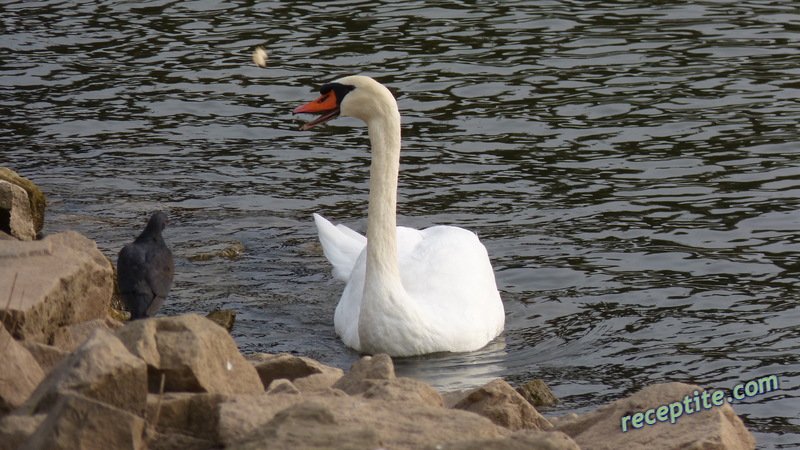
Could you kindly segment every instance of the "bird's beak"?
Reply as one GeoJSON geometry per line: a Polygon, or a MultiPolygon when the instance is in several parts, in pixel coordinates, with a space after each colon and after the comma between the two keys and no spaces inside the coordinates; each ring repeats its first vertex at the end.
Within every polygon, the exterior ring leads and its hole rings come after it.
{"type": "Polygon", "coordinates": [[[301,130],[307,130],[333,119],[339,116],[340,110],[336,96],[334,91],[330,91],[317,99],[299,107],[293,110],[293,114],[302,113],[313,113],[320,114],[320,116],[302,126],[301,130]]]}

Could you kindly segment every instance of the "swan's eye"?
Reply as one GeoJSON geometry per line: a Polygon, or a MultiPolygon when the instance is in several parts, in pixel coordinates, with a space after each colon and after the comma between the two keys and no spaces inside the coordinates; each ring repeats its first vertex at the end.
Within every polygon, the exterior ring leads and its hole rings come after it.
{"type": "Polygon", "coordinates": [[[330,95],[325,95],[318,99],[317,103],[321,104],[328,100],[328,97],[329,99],[330,95]]]}

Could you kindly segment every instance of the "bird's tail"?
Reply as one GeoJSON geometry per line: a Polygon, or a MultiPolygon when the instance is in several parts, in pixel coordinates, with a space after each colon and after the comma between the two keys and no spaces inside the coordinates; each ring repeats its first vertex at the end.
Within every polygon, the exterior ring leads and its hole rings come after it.
{"type": "Polygon", "coordinates": [[[343,281],[347,281],[359,256],[365,247],[368,239],[362,235],[343,225],[334,225],[330,222],[318,214],[314,214],[314,218],[318,231],[319,239],[326,257],[333,266],[333,276],[338,279],[343,281]]]}

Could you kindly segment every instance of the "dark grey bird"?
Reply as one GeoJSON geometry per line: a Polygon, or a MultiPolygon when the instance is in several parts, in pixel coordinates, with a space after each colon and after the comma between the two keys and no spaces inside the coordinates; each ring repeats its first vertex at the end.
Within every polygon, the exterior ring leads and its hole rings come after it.
{"type": "Polygon", "coordinates": [[[162,235],[167,223],[167,216],[165,212],[159,210],[151,216],[143,232],[137,237],[135,241],[123,247],[119,254],[117,263],[118,283],[122,299],[131,313],[131,320],[143,318],[154,317],[161,308],[171,288],[174,272],[174,261],[172,253],[166,245],[162,235]]]}

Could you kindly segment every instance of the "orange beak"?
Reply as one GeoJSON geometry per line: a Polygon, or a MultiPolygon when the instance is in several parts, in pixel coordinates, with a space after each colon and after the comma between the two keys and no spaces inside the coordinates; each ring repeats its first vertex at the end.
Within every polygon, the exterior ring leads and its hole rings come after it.
{"type": "Polygon", "coordinates": [[[293,114],[302,113],[316,113],[321,115],[312,121],[302,126],[301,130],[307,130],[333,119],[339,116],[340,112],[337,98],[334,91],[332,90],[317,99],[299,107],[293,110],[293,114]]]}

